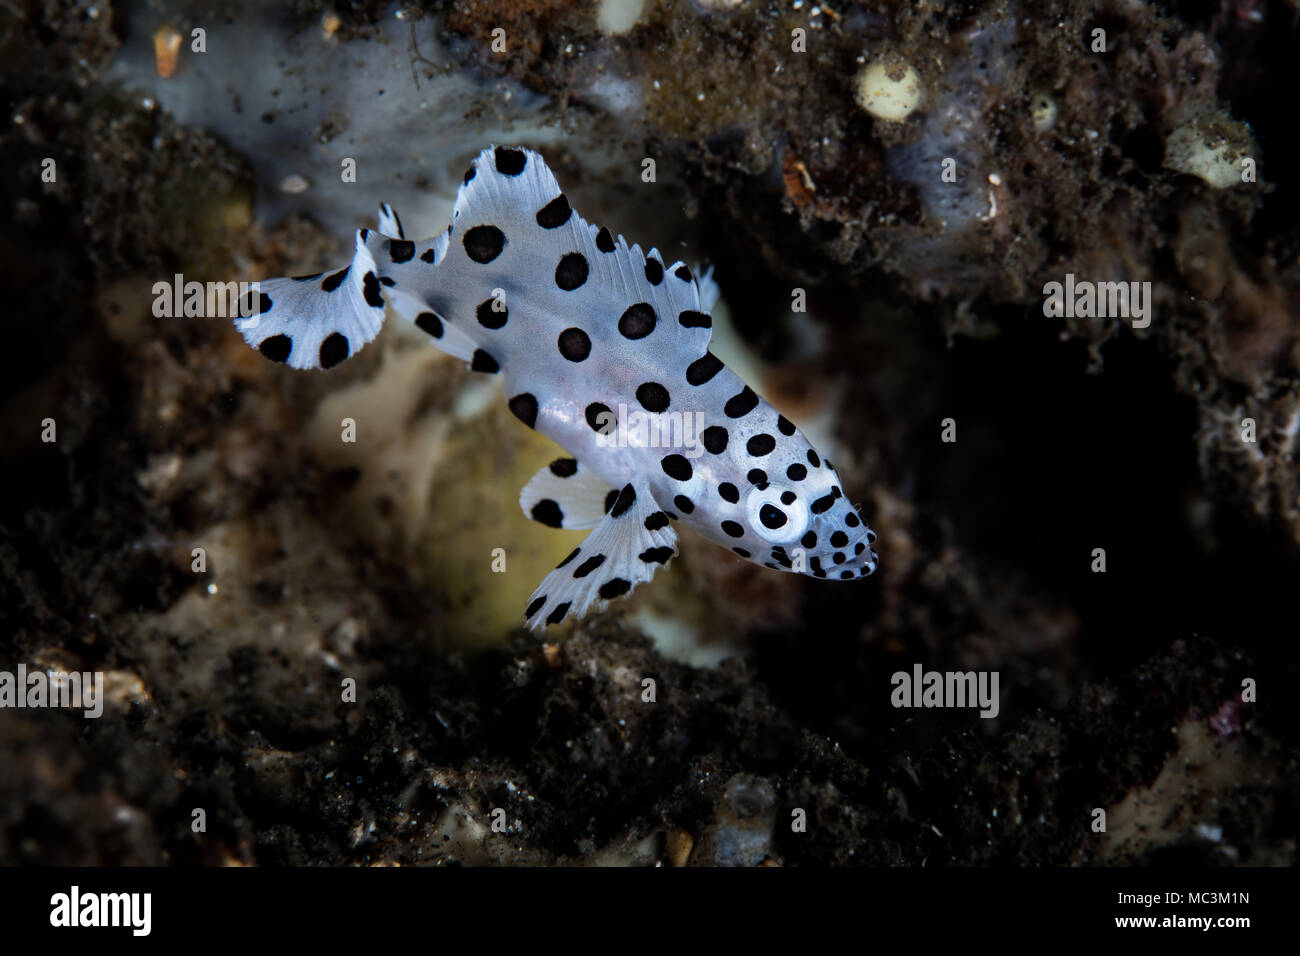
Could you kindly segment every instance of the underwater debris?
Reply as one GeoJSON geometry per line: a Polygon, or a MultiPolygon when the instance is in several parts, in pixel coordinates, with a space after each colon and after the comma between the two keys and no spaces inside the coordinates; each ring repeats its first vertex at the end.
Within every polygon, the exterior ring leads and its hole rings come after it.
{"type": "Polygon", "coordinates": [[[923,88],[918,74],[912,66],[904,61],[877,60],[865,67],[859,74],[855,83],[855,95],[858,103],[869,113],[876,118],[892,122],[899,122],[905,119],[919,108],[923,99],[923,88]]]}
{"type": "Polygon", "coordinates": [[[1031,106],[1031,117],[1035,129],[1041,132],[1045,132],[1053,127],[1059,114],[1059,106],[1052,96],[1045,92],[1034,95],[1031,106]]]}
{"type": "Polygon", "coordinates": [[[1246,124],[1220,119],[1188,123],[1176,128],[1167,138],[1164,165],[1168,168],[1195,176],[1217,189],[1224,189],[1254,180],[1253,174],[1247,178],[1246,173],[1253,165],[1257,150],[1246,124]]]}
{"type": "Polygon", "coordinates": [[[176,28],[169,25],[165,25],[156,30],[153,36],[153,42],[157,75],[164,80],[174,76],[178,56],[182,42],[182,36],[176,28]]]}
{"type": "Polygon", "coordinates": [[[625,33],[635,27],[642,14],[646,0],[601,0],[597,13],[597,23],[603,33],[615,35],[625,33]]]}

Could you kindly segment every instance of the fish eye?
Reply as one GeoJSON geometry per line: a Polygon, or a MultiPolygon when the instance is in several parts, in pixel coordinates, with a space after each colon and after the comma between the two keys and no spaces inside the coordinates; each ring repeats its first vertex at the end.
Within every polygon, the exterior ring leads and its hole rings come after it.
{"type": "Polygon", "coordinates": [[[769,483],[763,489],[755,488],[746,497],[746,514],[749,525],[758,536],[775,544],[792,542],[802,537],[809,526],[811,515],[808,507],[802,496],[790,486],[778,483],[769,483]]]}

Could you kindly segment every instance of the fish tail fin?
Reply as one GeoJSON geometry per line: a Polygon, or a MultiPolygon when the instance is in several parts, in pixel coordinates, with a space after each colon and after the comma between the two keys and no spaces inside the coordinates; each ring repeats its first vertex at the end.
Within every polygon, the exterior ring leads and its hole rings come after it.
{"type": "Polygon", "coordinates": [[[359,351],[378,334],[385,316],[384,278],[379,271],[370,244],[378,236],[364,228],[357,232],[353,260],[339,271],[289,278],[275,278],[256,282],[241,304],[241,311],[234,324],[247,343],[269,359],[300,369],[331,368],[359,351]]]}

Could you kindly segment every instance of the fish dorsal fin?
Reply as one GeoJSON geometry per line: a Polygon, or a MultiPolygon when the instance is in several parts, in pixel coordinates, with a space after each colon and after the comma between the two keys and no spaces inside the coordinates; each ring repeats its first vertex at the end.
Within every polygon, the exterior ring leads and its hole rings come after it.
{"type": "Polygon", "coordinates": [[[696,282],[700,299],[702,311],[711,312],[720,296],[720,289],[714,276],[714,269],[711,264],[700,268],[696,273],[696,282]]]}
{"type": "Polygon", "coordinates": [[[401,240],[406,239],[400,218],[392,207],[386,203],[381,203],[378,212],[378,232],[384,236],[401,240]]]}
{"type": "Polygon", "coordinates": [[[640,247],[584,221],[574,210],[540,154],[523,148],[493,147],[478,154],[455,203],[450,239],[428,300],[433,308],[456,323],[472,323],[480,305],[492,294],[504,299],[525,352],[543,351],[547,359],[555,357],[556,337],[568,331],[570,338],[559,350],[568,361],[583,361],[588,353],[609,363],[634,361],[638,348],[660,366],[677,353],[689,362],[706,352],[711,334],[711,319],[702,306],[699,289],[689,268],[679,261],[666,266],[656,249],[644,254],[640,247]]]}
{"type": "Polygon", "coordinates": [[[531,596],[524,618],[532,629],[559,623],[569,617],[581,617],[593,603],[600,606],[629,592],[640,583],[647,581],[675,555],[676,535],[665,512],[660,509],[651,492],[649,480],[642,474],[620,490],[612,507],[578,548],[544,579],[531,596]]]}

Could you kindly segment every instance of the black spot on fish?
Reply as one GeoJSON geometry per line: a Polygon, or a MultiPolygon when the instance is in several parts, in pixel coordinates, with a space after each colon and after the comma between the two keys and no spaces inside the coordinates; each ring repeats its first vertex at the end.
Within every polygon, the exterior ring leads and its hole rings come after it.
{"type": "Polygon", "coordinates": [[[721,426],[709,426],[702,434],[702,442],[706,450],[712,454],[720,454],[727,448],[729,437],[727,429],[721,426]]]}
{"type": "Polygon", "coordinates": [[[434,312],[422,312],[415,318],[415,325],[427,334],[434,338],[441,338],[444,333],[444,329],[442,321],[434,312]]]}
{"type": "Polygon", "coordinates": [[[530,428],[535,427],[538,411],[538,401],[532,393],[521,393],[510,399],[508,405],[511,412],[522,422],[530,428]]]}
{"type": "Polygon", "coordinates": [[[656,314],[651,304],[642,302],[630,306],[619,319],[618,328],[621,334],[627,339],[634,340],[643,338],[651,333],[656,325],[656,314]]]}
{"type": "Polygon", "coordinates": [[[506,243],[506,238],[501,230],[492,224],[474,226],[465,233],[462,243],[466,253],[472,261],[481,264],[489,263],[500,255],[506,243]]]}
{"type": "Polygon", "coordinates": [[[646,382],[637,387],[635,394],[639,403],[649,412],[656,413],[665,411],[670,406],[670,396],[668,390],[660,384],[655,382],[646,382]]]}
{"type": "Polygon", "coordinates": [[[500,371],[500,366],[496,359],[483,349],[476,349],[472,357],[471,370],[491,374],[496,373],[500,371]]]}
{"type": "Polygon", "coordinates": [[[363,278],[363,296],[367,304],[374,308],[383,308],[384,304],[384,300],[379,290],[379,283],[376,276],[373,272],[367,271],[363,278]]]}
{"type": "Polygon", "coordinates": [[[686,379],[691,386],[700,386],[711,380],[725,365],[710,352],[706,352],[705,355],[691,363],[687,368],[686,379]]]}
{"type": "Polygon", "coordinates": [[[601,585],[598,591],[599,595],[602,599],[609,600],[627,593],[631,587],[631,583],[625,579],[619,578],[614,578],[601,585]]]}
{"type": "Polygon", "coordinates": [[[587,359],[591,350],[591,341],[587,333],[577,327],[564,330],[558,338],[558,347],[562,356],[572,362],[578,363],[587,359]]]}
{"type": "Polygon", "coordinates": [[[321,366],[326,369],[331,368],[348,358],[350,351],[348,339],[339,332],[333,332],[322,341],[319,350],[319,358],[321,366]]]}
{"type": "Polygon", "coordinates": [[[589,270],[587,261],[581,253],[573,252],[564,255],[557,265],[555,272],[555,283],[562,291],[572,291],[580,287],[587,281],[589,270]]]}
{"type": "Polygon", "coordinates": [[[534,505],[530,513],[533,519],[548,526],[555,528],[562,528],[563,514],[557,502],[550,499],[543,499],[534,505]]]}
{"type": "Polygon", "coordinates": [[[497,305],[501,302],[495,296],[481,302],[476,309],[476,318],[479,324],[488,329],[497,330],[503,328],[507,323],[509,314],[507,309],[502,302],[499,309],[497,305]]]}
{"type": "Polygon", "coordinates": [[[753,410],[758,404],[758,397],[747,384],[741,392],[729,399],[724,407],[725,414],[731,418],[741,418],[753,410]]]}
{"type": "Polygon", "coordinates": [[[661,467],[665,473],[676,480],[684,482],[690,480],[693,474],[693,470],[690,461],[680,454],[671,454],[662,458],[661,467]]]}
{"type": "Polygon", "coordinates": [[[643,523],[647,531],[655,531],[667,526],[669,522],[667,515],[661,511],[657,511],[648,516],[643,523]]]}
{"type": "Polygon", "coordinates": [[[609,434],[613,432],[615,425],[613,413],[609,407],[599,402],[588,404],[585,410],[585,418],[591,430],[604,434],[609,434]]]}
{"type": "Polygon", "coordinates": [[[620,491],[613,507],[609,513],[613,518],[619,518],[628,511],[635,503],[637,497],[635,489],[631,483],[627,483],[620,491]]]}
{"type": "Polygon", "coordinates": [[[289,356],[292,349],[292,339],[284,334],[277,334],[264,339],[258,346],[259,351],[267,358],[273,361],[281,363],[285,362],[289,356]]]}
{"type": "Polygon", "coordinates": [[[327,293],[332,293],[339,287],[349,274],[351,266],[349,265],[327,277],[321,284],[321,290],[327,293]]]}
{"type": "Polygon", "coordinates": [[[563,225],[569,220],[572,210],[566,197],[562,192],[560,195],[548,203],[537,212],[535,217],[538,225],[545,229],[554,229],[563,225]]]}
{"type": "Polygon", "coordinates": [[[524,171],[527,158],[525,153],[518,149],[503,147],[496,147],[494,154],[496,169],[501,174],[514,177],[519,175],[524,171]]]}

